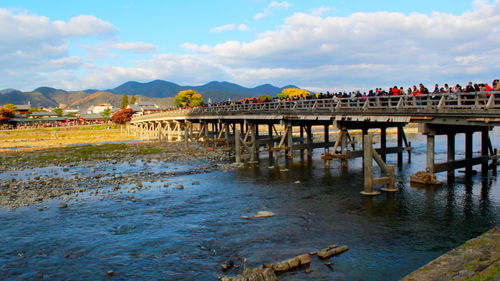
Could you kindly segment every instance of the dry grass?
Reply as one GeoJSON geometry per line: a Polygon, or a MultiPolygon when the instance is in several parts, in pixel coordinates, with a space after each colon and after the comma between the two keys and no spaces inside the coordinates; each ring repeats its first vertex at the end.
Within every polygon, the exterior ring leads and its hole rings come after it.
{"type": "Polygon", "coordinates": [[[0,131],[0,151],[10,151],[15,148],[17,150],[32,150],[42,148],[81,144],[85,144],[105,142],[112,142],[136,140],[135,137],[120,134],[120,128],[112,125],[99,125],[97,126],[74,127],[66,128],[47,128],[22,130],[0,131]]]}

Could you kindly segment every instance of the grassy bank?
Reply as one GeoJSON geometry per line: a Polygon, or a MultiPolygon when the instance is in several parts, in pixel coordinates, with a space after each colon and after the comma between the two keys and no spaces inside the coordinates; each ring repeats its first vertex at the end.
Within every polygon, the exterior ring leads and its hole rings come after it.
{"type": "Polygon", "coordinates": [[[12,149],[25,150],[30,150],[55,146],[60,146],[104,142],[114,142],[135,140],[137,137],[122,135],[119,126],[111,125],[101,125],[74,127],[52,128],[45,128],[18,130],[0,131],[0,151],[4,152],[12,149]]]}

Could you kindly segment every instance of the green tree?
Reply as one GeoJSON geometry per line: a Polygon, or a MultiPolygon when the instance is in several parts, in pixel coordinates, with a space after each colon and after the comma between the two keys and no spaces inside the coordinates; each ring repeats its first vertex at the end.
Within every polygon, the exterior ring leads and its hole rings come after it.
{"type": "Polygon", "coordinates": [[[76,117],[76,113],[72,112],[67,113],[65,116],[68,117],[76,117]]]}
{"type": "Polygon", "coordinates": [[[59,116],[59,117],[63,115],[63,110],[60,108],[56,108],[51,111],[55,113],[59,116]]]}
{"type": "Polygon", "coordinates": [[[109,119],[111,115],[111,110],[110,108],[106,108],[102,113],[101,111],[101,116],[103,116],[106,120],[110,120],[109,119]]]}
{"type": "Polygon", "coordinates": [[[310,95],[310,92],[307,91],[302,89],[296,88],[285,88],[287,89],[283,89],[281,93],[276,96],[279,98],[289,98],[300,97],[305,98],[310,95]]]}
{"type": "Polygon", "coordinates": [[[268,95],[261,95],[259,98],[265,102],[267,102],[272,101],[272,97],[268,95]]]}
{"type": "Polygon", "coordinates": [[[128,97],[125,93],[122,97],[121,105],[121,109],[125,109],[129,104],[128,97]]]}
{"type": "Polygon", "coordinates": [[[33,113],[34,112],[38,112],[42,111],[40,107],[31,107],[28,111],[28,115],[33,113]]]}
{"type": "Polygon", "coordinates": [[[203,99],[202,95],[197,92],[193,90],[186,90],[178,92],[174,99],[174,103],[176,107],[182,107],[191,106],[189,107],[199,106],[203,105],[203,99]]]}
{"type": "Polygon", "coordinates": [[[136,102],[136,97],[134,96],[133,95],[129,103],[130,104],[136,104],[137,100],[136,102]]]}

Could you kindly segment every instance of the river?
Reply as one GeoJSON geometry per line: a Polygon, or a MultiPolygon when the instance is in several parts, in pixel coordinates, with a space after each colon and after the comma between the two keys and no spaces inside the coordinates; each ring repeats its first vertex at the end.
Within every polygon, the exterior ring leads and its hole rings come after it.
{"type": "MultiPolygon", "coordinates": [[[[500,217],[500,193],[496,176],[482,177],[480,173],[468,179],[458,172],[455,182],[438,187],[420,188],[409,186],[409,175],[425,167],[425,137],[412,134],[413,151],[411,164],[405,161],[402,169],[398,169],[396,182],[401,191],[395,194],[385,193],[372,198],[359,195],[363,185],[361,159],[350,160],[348,169],[343,171],[335,160],[329,166],[319,159],[321,151],[316,150],[312,162],[302,161],[296,156],[293,164],[282,162],[280,167],[270,169],[264,152],[261,156],[261,165],[223,172],[219,171],[202,174],[186,175],[181,173],[170,181],[173,185],[165,188],[161,182],[148,183],[152,188],[135,193],[134,201],[128,200],[126,191],[115,198],[100,199],[89,196],[82,202],[69,202],[69,208],[56,208],[60,201],[45,203],[49,208],[40,212],[35,205],[14,210],[0,210],[0,280],[214,280],[221,275],[220,266],[225,260],[233,260],[241,267],[244,259],[248,268],[282,260],[321,249],[331,244],[348,245],[350,250],[339,256],[331,258],[332,265],[328,266],[313,256],[310,274],[300,270],[280,275],[279,280],[397,280],[442,254],[498,224],[500,217]],[[275,212],[276,217],[241,219],[262,210],[275,212]],[[184,189],[174,188],[179,184],[184,185],[184,189]],[[114,275],[106,275],[111,269],[114,275]]],[[[446,138],[437,137],[436,142],[436,163],[446,158],[446,138]]],[[[144,165],[130,165],[116,172],[132,173],[144,170],[144,165]]],[[[498,132],[493,132],[492,137],[493,146],[498,143],[498,132]]],[[[0,172],[0,177],[9,178],[12,172],[0,172]]],[[[396,163],[395,155],[390,155],[387,162],[396,163]]],[[[161,170],[164,163],[158,162],[155,170],[161,170]]],[[[457,149],[463,142],[463,138],[457,138],[457,149]]],[[[463,152],[458,151],[457,159],[463,157],[463,152]]],[[[479,143],[475,143],[474,151],[479,150],[479,143]]],[[[442,172],[438,179],[447,180],[442,172]]],[[[229,273],[236,274],[239,269],[232,269],[229,273]]],[[[105,162],[101,169],[108,169],[105,162]]],[[[178,170],[188,169],[179,165],[178,170]]],[[[80,172],[90,172],[78,168],[80,172]]]]}

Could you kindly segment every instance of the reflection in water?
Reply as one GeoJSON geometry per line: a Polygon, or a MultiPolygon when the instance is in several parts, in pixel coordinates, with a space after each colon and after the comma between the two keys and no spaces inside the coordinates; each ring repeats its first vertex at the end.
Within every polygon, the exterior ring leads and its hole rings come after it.
{"type": "MultiPolygon", "coordinates": [[[[186,186],[183,190],[163,186],[161,182],[155,183],[155,188],[135,193],[136,202],[127,201],[128,192],[119,196],[121,202],[109,199],[102,201],[90,198],[86,204],[69,203],[69,208],[63,209],[54,208],[58,202],[53,202],[48,210],[41,212],[34,206],[11,211],[0,211],[0,275],[6,279],[29,280],[38,277],[55,280],[101,280],[109,269],[114,270],[117,278],[132,280],[214,280],[220,273],[219,266],[228,259],[247,260],[250,267],[285,259],[322,248],[331,244],[345,244],[351,248],[348,252],[331,260],[335,264],[332,271],[314,258],[309,275],[301,271],[287,273],[280,278],[284,280],[396,280],[463,242],[495,226],[499,220],[500,194],[495,176],[473,176],[468,179],[458,174],[455,183],[434,187],[413,187],[407,181],[409,175],[421,169],[425,159],[425,146],[421,137],[413,139],[415,148],[412,164],[405,163],[397,173],[398,193],[384,193],[375,197],[364,197],[359,194],[363,187],[363,176],[360,159],[349,160],[349,169],[342,169],[338,160],[327,164],[316,153],[312,160],[286,160],[281,157],[270,166],[265,154],[260,156],[260,165],[251,165],[235,171],[175,177],[170,182],[186,186]],[[251,216],[262,209],[276,212],[276,217],[245,220],[240,216],[251,216]],[[194,180],[200,181],[201,185],[190,185],[194,180]]],[[[142,167],[127,167],[127,173],[140,172],[142,167]]],[[[396,163],[395,154],[387,158],[390,165],[396,163]]],[[[161,163],[149,165],[150,169],[162,169],[161,163]]],[[[438,140],[437,147],[442,147],[438,140]]]]}

